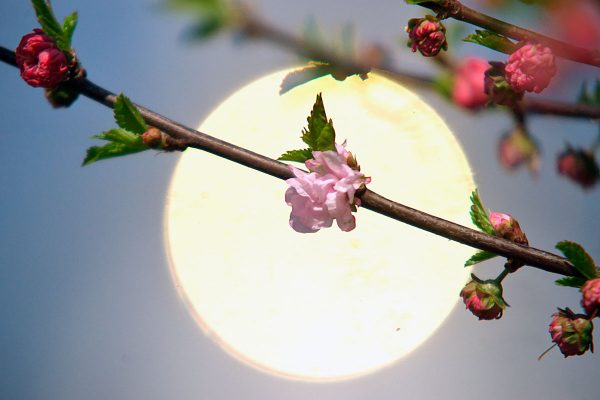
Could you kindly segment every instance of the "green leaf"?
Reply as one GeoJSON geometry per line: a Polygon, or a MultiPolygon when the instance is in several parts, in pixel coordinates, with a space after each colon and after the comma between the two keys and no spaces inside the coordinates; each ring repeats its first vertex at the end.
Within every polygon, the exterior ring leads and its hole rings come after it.
{"type": "Polygon", "coordinates": [[[474,254],[471,258],[466,261],[464,265],[466,267],[474,265],[483,261],[484,261],[488,260],[497,256],[498,255],[487,251],[478,251],[478,252],[474,254]]]}
{"type": "Polygon", "coordinates": [[[497,34],[497,33],[485,30],[476,30],[475,34],[471,34],[462,40],[469,42],[481,45],[503,53],[510,54],[514,52],[517,48],[516,44],[504,36],[497,34]]]}
{"type": "Polygon", "coordinates": [[[429,3],[438,3],[442,1],[443,0],[406,0],[404,1],[408,4],[412,4],[429,3]]]}
{"type": "Polygon", "coordinates": [[[32,4],[38,20],[45,34],[46,34],[54,40],[58,48],[64,52],[70,52],[69,40],[68,40],[62,27],[57,20],[49,4],[46,0],[32,0],[32,4]]]}
{"type": "Polygon", "coordinates": [[[206,39],[217,34],[225,25],[225,21],[220,15],[214,14],[210,14],[205,17],[201,19],[188,30],[185,35],[187,39],[195,40],[199,40],[206,39]]]}
{"type": "Polygon", "coordinates": [[[285,161],[290,161],[303,163],[307,160],[313,158],[311,149],[300,149],[288,151],[279,157],[278,160],[285,161]]]}
{"type": "Polygon", "coordinates": [[[47,99],[54,108],[68,107],[79,97],[79,92],[65,85],[58,85],[57,87],[50,89],[45,89],[45,94],[47,99]]]}
{"type": "Polygon", "coordinates": [[[117,124],[122,128],[140,135],[144,133],[148,129],[146,124],[138,109],[122,92],[116,99],[114,107],[114,117],[117,124]]]}
{"type": "Polygon", "coordinates": [[[95,138],[109,141],[109,143],[103,146],[94,146],[89,148],[83,163],[84,166],[101,160],[137,153],[149,149],[144,144],[141,136],[123,129],[112,129],[94,137],[95,138]]]}
{"type": "Polygon", "coordinates": [[[597,277],[597,272],[594,261],[590,255],[586,252],[582,246],[577,243],[569,241],[561,241],[556,244],[556,248],[561,251],[564,255],[583,276],[588,279],[592,279],[597,277]]]}
{"type": "Polygon", "coordinates": [[[67,45],[69,48],[71,47],[72,37],[78,21],[78,16],[77,12],[74,12],[63,19],[62,29],[67,40],[67,45]]]}
{"type": "Polygon", "coordinates": [[[283,94],[296,87],[323,76],[330,74],[335,71],[329,64],[313,62],[309,65],[300,69],[292,71],[292,72],[286,75],[280,86],[280,95],[283,94]]]}
{"type": "Polygon", "coordinates": [[[496,235],[495,231],[492,225],[487,212],[486,212],[481,201],[477,190],[474,190],[470,198],[472,204],[470,212],[471,218],[473,223],[484,232],[491,235],[496,235]]]}
{"type": "Polygon", "coordinates": [[[333,122],[327,118],[321,94],[318,94],[314,105],[310,115],[307,119],[308,123],[308,127],[303,130],[302,139],[309,147],[312,151],[320,151],[335,150],[335,131],[333,127],[333,122]]]}
{"type": "Polygon", "coordinates": [[[580,288],[587,281],[585,278],[577,277],[562,277],[564,278],[557,279],[555,282],[556,285],[561,286],[580,288]]]}

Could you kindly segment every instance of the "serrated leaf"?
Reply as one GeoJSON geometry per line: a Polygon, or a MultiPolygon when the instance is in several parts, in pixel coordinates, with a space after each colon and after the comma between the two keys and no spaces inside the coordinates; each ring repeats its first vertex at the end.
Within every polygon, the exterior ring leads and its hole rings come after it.
{"type": "Polygon", "coordinates": [[[329,64],[323,63],[316,63],[316,62],[297,70],[295,70],[286,75],[280,86],[280,90],[279,95],[283,94],[296,87],[318,78],[333,73],[333,68],[329,64]]]}
{"type": "Polygon", "coordinates": [[[585,278],[590,279],[597,277],[597,272],[594,261],[590,255],[586,252],[582,246],[577,243],[569,241],[561,241],[556,244],[556,248],[561,251],[564,255],[585,278]]]}
{"type": "Polygon", "coordinates": [[[467,267],[474,265],[483,261],[484,261],[488,260],[497,256],[498,255],[487,251],[478,251],[465,262],[464,266],[467,267]]]}
{"type": "Polygon", "coordinates": [[[288,161],[304,163],[305,161],[314,158],[310,149],[299,149],[297,150],[292,150],[288,151],[280,156],[278,160],[284,161],[288,161]]]}
{"type": "Polygon", "coordinates": [[[325,110],[321,94],[318,94],[311,113],[307,119],[308,123],[308,127],[303,130],[302,139],[309,147],[312,151],[320,151],[335,150],[335,131],[331,120],[327,120],[327,116],[325,110]]]}
{"type": "Polygon", "coordinates": [[[52,38],[55,42],[58,48],[64,52],[69,52],[70,50],[69,42],[61,26],[54,15],[49,3],[45,0],[32,0],[32,4],[38,20],[45,34],[52,38]]]}
{"type": "Polygon", "coordinates": [[[513,53],[517,48],[516,44],[504,36],[498,34],[487,30],[476,30],[474,34],[471,34],[464,38],[463,41],[478,44],[492,49],[498,51],[508,54],[513,53]]]}
{"type": "Polygon", "coordinates": [[[64,18],[62,26],[63,33],[67,41],[67,45],[69,48],[71,47],[72,37],[77,24],[78,16],[77,12],[73,12],[73,13],[64,18]]]}
{"type": "Polygon", "coordinates": [[[580,288],[587,281],[585,278],[577,277],[562,277],[564,278],[557,279],[555,282],[556,285],[569,287],[580,288]]]}
{"type": "Polygon", "coordinates": [[[148,129],[146,124],[138,109],[122,92],[117,98],[114,105],[114,118],[119,127],[137,134],[143,134],[148,129]]]}
{"type": "Polygon", "coordinates": [[[477,190],[472,192],[470,199],[472,204],[470,211],[470,215],[473,223],[480,229],[484,232],[491,235],[496,235],[495,231],[492,225],[488,215],[481,201],[477,190]]]}
{"type": "Polygon", "coordinates": [[[141,136],[123,129],[112,129],[94,137],[93,138],[110,141],[105,146],[95,146],[88,148],[86,156],[83,162],[83,166],[105,159],[123,156],[140,152],[149,149],[144,144],[141,136]]]}

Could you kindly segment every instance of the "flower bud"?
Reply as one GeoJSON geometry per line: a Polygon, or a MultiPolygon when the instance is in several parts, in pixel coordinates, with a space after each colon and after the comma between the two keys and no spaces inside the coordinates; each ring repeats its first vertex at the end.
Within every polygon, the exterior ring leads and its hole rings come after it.
{"type": "Polygon", "coordinates": [[[454,103],[468,109],[476,109],[485,105],[488,100],[488,96],[484,90],[484,83],[485,73],[490,67],[489,63],[483,59],[471,57],[467,59],[457,67],[455,74],[452,95],[454,103]]]}
{"type": "Polygon", "coordinates": [[[430,57],[437,55],[442,49],[447,51],[447,43],[445,34],[446,30],[445,26],[435,17],[427,14],[424,18],[416,18],[410,19],[406,28],[406,31],[409,35],[409,39],[407,44],[414,53],[418,49],[423,56],[430,57]]]}
{"type": "Polygon", "coordinates": [[[556,73],[555,57],[550,48],[544,46],[540,44],[528,43],[518,49],[510,55],[505,69],[507,80],[516,92],[532,92],[539,93],[548,86],[552,78],[556,73]]]}
{"type": "Polygon", "coordinates": [[[141,135],[143,143],[148,147],[154,149],[168,151],[166,152],[175,151],[184,151],[187,147],[183,142],[168,135],[154,127],[150,127],[148,130],[141,135]]]}
{"type": "Polygon", "coordinates": [[[502,296],[502,285],[492,280],[482,281],[472,274],[472,280],[461,290],[460,294],[466,306],[471,312],[481,320],[486,320],[499,319],[507,305],[502,296]]]}
{"type": "Polygon", "coordinates": [[[566,310],[559,309],[557,313],[553,314],[552,320],[549,326],[549,331],[553,342],[557,344],[561,352],[565,357],[584,354],[590,347],[593,353],[593,338],[592,336],[593,326],[592,322],[583,315],[577,315],[567,308],[566,310]]]}
{"type": "Polygon", "coordinates": [[[36,87],[53,88],[66,78],[69,69],[67,59],[64,53],[57,48],[53,40],[40,29],[34,29],[33,33],[23,36],[16,50],[16,61],[21,73],[21,77],[31,86],[36,87]]]}
{"type": "Polygon", "coordinates": [[[538,174],[540,165],[539,150],[536,143],[531,137],[523,128],[518,126],[512,133],[507,133],[500,139],[498,147],[498,155],[500,163],[505,169],[514,170],[525,163],[527,164],[529,170],[534,174],[538,174]]]}
{"type": "Polygon", "coordinates": [[[600,278],[596,278],[587,281],[581,288],[582,296],[581,305],[586,311],[589,316],[600,316],[600,278]]]}
{"type": "Polygon", "coordinates": [[[491,212],[489,216],[491,222],[498,236],[511,241],[528,246],[528,241],[517,220],[510,215],[497,212],[491,212]]]}
{"type": "Polygon", "coordinates": [[[490,68],[485,71],[484,82],[484,91],[489,97],[492,102],[500,105],[513,106],[522,99],[523,94],[515,92],[511,85],[507,82],[505,74],[505,64],[498,62],[489,62],[490,68]]]}
{"type": "Polygon", "coordinates": [[[576,183],[580,185],[585,189],[589,189],[595,185],[600,177],[600,170],[596,160],[594,154],[585,150],[576,150],[568,146],[566,150],[557,158],[557,167],[559,174],[566,176],[576,183]]]}

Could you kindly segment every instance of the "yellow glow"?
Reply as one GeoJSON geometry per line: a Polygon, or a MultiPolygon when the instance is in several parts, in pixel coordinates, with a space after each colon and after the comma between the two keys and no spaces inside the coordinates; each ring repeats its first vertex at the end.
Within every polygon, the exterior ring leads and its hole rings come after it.
{"type": "MultiPolygon", "coordinates": [[[[287,225],[290,209],[284,202],[286,183],[207,153],[190,149],[183,153],[172,178],[165,213],[166,244],[170,255],[172,274],[182,296],[205,333],[236,358],[265,372],[300,380],[338,380],[359,376],[387,366],[413,351],[437,329],[455,305],[469,271],[461,267],[473,250],[363,209],[357,211],[357,229],[346,234],[335,227],[312,234],[297,234],[287,225]]],[[[474,187],[471,172],[460,146],[441,118],[412,92],[373,73],[365,82],[356,77],[340,82],[326,76],[278,96],[278,86],[288,71],[281,71],[257,80],[229,97],[202,124],[199,130],[274,158],[287,150],[302,147],[299,135],[318,92],[322,92],[327,114],[334,121],[338,142],[348,141],[347,148],[356,155],[364,173],[373,178],[369,187],[391,199],[468,226],[469,195],[474,187]]]]}

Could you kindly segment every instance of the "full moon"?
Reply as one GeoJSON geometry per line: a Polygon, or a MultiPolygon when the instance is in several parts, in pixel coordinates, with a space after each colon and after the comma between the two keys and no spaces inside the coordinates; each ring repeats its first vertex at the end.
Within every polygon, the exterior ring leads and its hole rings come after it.
{"type": "MultiPolygon", "coordinates": [[[[466,247],[360,208],[356,214],[357,228],[351,232],[341,232],[336,226],[311,234],[299,234],[288,226],[290,207],[283,201],[287,183],[205,152],[189,149],[182,154],[170,183],[165,212],[165,239],[173,280],[189,310],[205,334],[236,359],[265,372],[292,379],[312,381],[328,381],[354,378],[391,365],[414,351],[428,351],[423,344],[437,330],[455,306],[470,271],[462,266],[473,250],[466,247]]],[[[330,77],[319,78],[279,96],[279,86],[290,69],[266,76],[244,87],[222,102],[202,123],[199,130],[275,159],[285,151],[304,147],[299,137],[318,93],[322,93],[328,117],[333,120],[338,143],[347,140],[347,149],[356,155],[365,175],[373,178],[369,188],[393,200],[464,225],[469,225],[469,196],[474,187],[470,167],[455,137],[439,116],[413,92],[374,73],[365,81],[353,76],[340,83],[330,77]]]]}

